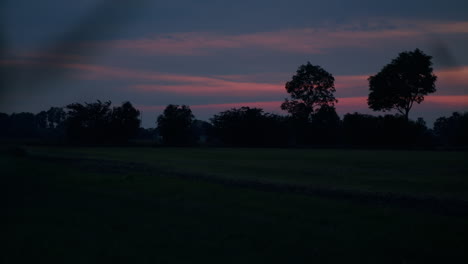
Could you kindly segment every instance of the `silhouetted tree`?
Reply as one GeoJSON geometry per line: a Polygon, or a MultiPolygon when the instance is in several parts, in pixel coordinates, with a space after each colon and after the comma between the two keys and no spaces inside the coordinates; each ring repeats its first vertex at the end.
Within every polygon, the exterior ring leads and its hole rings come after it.
{"type": "Polygon", "coordinates": [[[10,115],[9,120],[8,135],[15,138],[31,138],[36,136],[37,130],[37,124],[36,119],[34,114],[27,112],[23,112],[21,113],[14,113],[10,115]]]}
{"type": "MultiPolygon", "coordinates": [[[[124,143],[137,135],[140,124],[139,115],[139,111],[133,107],[130,102],[124,102],[120,107],[111,108],[111,101],[103,102],[99,101],[92,103],[86,103],[82,104],[78,103],[70,104],[65,108],[68,110],[66,122],[66,131],[68,139],[73,142],[80,143],[89,143],[93,144],[110,143],[124,143]]],[[[59,119],[52,118],[53,122],[51,125],[56,127],[59,119]]],[[[62,116],[59,109],[53,109],[57,115],[62,116]]]]}
{"type": "Polygon", "coordinates": [[[311,115],[311,119],[309,128],[310,132],[305,136],[309,136],[308,143],[319,145],[334,145],[338,143],[339,132],[340,128],[340,119],[336,111],[335,107],[326,105],[322,105],[316,112],[311,115]]]}
{"type": "Polygon", "coordinates": [[[405,147],[424,146],[431,145],[430,139],[425,123],[421,118],[416,122],[409,120],[404,116],[398,115],[387,115],[379,117],[379,131],[378,135],[382,138],[381,139],[380,145],[389,146],[405,147]]]}
{"type": "Polygon", "coordinates": [[[389,64],[384,67],[380,72],[375,75],[368,78],[370,92],[368,98],[368,104],[370,108],[376,111],[386,111],[394,109],[404,116],[408,120],[410,110],[415,102],[419,104],[424,100],[424,96],[428,94],[436,91],[435,82],[437,78],[433,73],[431,57],[425,54],[417,48],[414,52],[403,52],[389,64]]]}
{"type": "Polygon", "coordinates": [[[110,101],[104,103],[98,100],[96,103],[85,103],[84,105],[79,103],[74,103],[66,106],[68,113],[68,117],[66,121],[66,130],[69,140],[76,142],[87,143],[103,143],[109,141],[110,129],[111,111],[110,107],[111,103],[110,101]]]}
{"type": "Polygon", "coordinates": [[[286,90],[291,96],[291,100],[286,99],[281,106],[282,110],[286,110],[294,117],[303,120],[307,120],[310,116],[313,113],[325,105],[328,106],[333,106],[337,101],[334,96],[335,89],[334,84],[334,77],[329,73],[319,66],[313,65],[312,66],[309,61],[306,65],[301,65],[294,76],[293,76],[291,81],[287,82],[285,86],[286,90]]]}
{"type": "Polygon", "coordinates": [[[47,113],[46,111],[42,111],[35,115],[36,123],[36,124],[38,128],[43,130],[48,129],[47,113]]]}
{"type": "Polygon", "coordinates": [[[150,140],[154,142],[157,138],[156,128],[146,128],[140,127],[138,130],[138,132],[135,138],[137,139],[144,140],[150,140]]]}
{"type": "Polygon", "coordinates": [[[192,132],[192,127],[194,116],[189,106],[183,105],[182,106],[169,104],[165,109],[162,115],[157,118],[157,126],[161,136],[164,144],[169,145],[176,146],[180,146],[192,144],[194,142],[194,138],[192,132]]]}
{"type": "Polygon", "coordinates": [[[67,117],[66,114],[65,110],[61,107],[51,107],[47,112],[48,129],[49,128],[57,128],[62,126],[65,121],[66,117],[67,117]]]}
{"type": "Polygon", "coordinates": [[[14,113],[10,115],[2,113],[0,113],[0,129],[1,127],[0,135],[3,137],[12,138],[35,139],[51,139],[57,136],[56,129],[52,129],[48,127],[47,115],[47,111],[42,111],[36,114],[23,112],[24,113],[14,113]]]}
{"type": "Polygon", "coordinates": [[[379,118],[374,116],[358,113],[356,112],[351,114],[349,113],[344,115],[343,119],[342,130],[343,139],[344,143],[353,146],[367,146],[376,145],[380,144],[381,138],[379,126],[379,118]]]}
{"type": "Polygon", "coordinates": [[[125,142],[137,135],[140,124],[140,118],[139,120],[140,112],[133,107],[131,103],[127,101],[123,103],[120,107],[114,107],[112,111],[111,118],[111,136],[115,142],[125,142]]]}
{"type": "Polygon", "coordinates": [[[208,141],[210,141],[211,134],[213,127],[213,125],[208,122],[201,120],[194,120],[192,124],[192,134],[195,140],[196,141],[203,144],[208,143],[208,141]]]}
{"type": "Polygon", "coordinates": [[[468,146],[468,111],[462,114],[455,112],[449,117],[442,117],[438,118],[434,124],[434,131],[440,143],[444,145],[454,146],[455,147],[468,146]]]}
{"type": "Polygon", "coordinates": [[[259,108],[242,107],[240,108],[234,108],[220,113],[214,116],[211,120],[215,136],[219,138],[224,144],[232,146],[267,146],[284,145],[287,138],[286,129],[284,119],[276,115],[266,114],[259,108]]]}
{"type": "Polygon", "coordinates": [[[406,120],[404,116],[398,115],[374,116],[356,113],[351,114],[346,114],[343,119],[342,129],[343,139],[343,143],[352,146],[394,147],[428,147],[432,145],[433,139],[422,118],[415,122],[410,120],[406,120]]]}
{"type": "Polygon", "coordinates": [[[9,122],[9,115],[5,113],[0,113],[0,135],[1,137],[5,137],[8,136],[9,122]]]}

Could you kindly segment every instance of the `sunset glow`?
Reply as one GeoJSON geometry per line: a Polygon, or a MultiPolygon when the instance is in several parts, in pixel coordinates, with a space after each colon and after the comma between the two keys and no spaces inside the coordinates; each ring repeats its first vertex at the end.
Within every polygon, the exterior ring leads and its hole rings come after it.
{"type": "MultiPolygon", "coordinates": [[[[372,17],[362,14],[359,8],[349,5],[346,12],[336,11],[341,15],[324,16],[320,14],[308,21],[308,12],[285,5],[265,13],[262,8],[253,13],[243,9],[241,13],[251,19],[244,23],[224,12],[223,20],[211,18],[216,12],[203,13],[215,7],[190,7],[206,15],[195,20],[184,17],[167,16],[176,9],[170,9],[158,14],[161,20],[155,19],[154,13],[160,8],[148,3],[148,7],[126,25],[111,19],[92,21],[94,26],[73,35],[53,38],[68,30],[65,26],[68,16],[78,18],[82,15],[66,7],[67,17],[54,12],[56,26],[36,19],[26,26],[18,21],[17,29],[11,32],[6,53],[0,60],[1,71],[8,77],[8,83],[2,91],[1,111],[9,112],[28,111],[36,112],[51,106],[62,106],[77,101],[109,100],[118,102],[129,100],[154,119],[161,111],[161,107],[170,104],[187,104],[205,120],[220,111],[235,107],[246,106],[259,107],[268,112],[286,114],[278,107],[288,95],[284,87],[300,65],[309,62],[324,68],[334,76],[338,111],[342,115],[348,112],[374,113],[366,106],[369,89],[368,78],[378,72],[400,52],[419,48],[433,57],[434,72],[437,76],[436,93],[428,95],[422,104],[414,106],[414,117],[421,116],[433,121],[439,116],[455,111],[468,111],[468,55],[464,47],[468,37],[468,22],[464,16],[437,16],[423,12],[419,15],[389,15],[388,10],[399,11],[392,6],[376,10],[372,17]],[[97,26],[112,20],[115,27],[97,26]],[[304,14],[291,16],[295,11],[304,14]]],[[[148,118],[144,126],[152,125],[155,121],[148,118]]],[[[77,4],[77,9],[83,8],[86,4],[77,4]]],[[[438,6],[439,11],[446,7],[438,6]]]]}

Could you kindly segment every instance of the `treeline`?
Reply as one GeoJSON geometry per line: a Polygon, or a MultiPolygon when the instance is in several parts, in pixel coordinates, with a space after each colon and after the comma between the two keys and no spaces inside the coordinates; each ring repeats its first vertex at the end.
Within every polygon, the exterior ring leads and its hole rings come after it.
{"type": "Polygon", "coordinates": [[[407,120],[405,116],[395,115],[375,116],[357,113],[348,113],[341,119],[337,114],[334,107],[324,106],[307,118],[301,118],[292,115],[284,116],[268,113],[259,108],[241,107],[223,111],[213,116],[209,122],[196,119],[188,105],[168,105],[160,116],[156,118],[156,127],[147,129],[140,127],[140,113],[129,101],[113,108],[110,101],[106,102],[97,101],[93,103],[75,103],[62,107],[53,107],[46,111],[42,111],[37,114],[28,113],[0,114],[0,138],[5,139],[34,139],[40,142],[52,142],[62,144],[97,145],[127,144],[135,140],[144,141],[153,145],[170,146],[202,146],[251,147],[316,147],[427,148],[444,147],[459,148],[468,146],[468,113],[454,113],[448,117],[439,117],[432,128],[428,128],[422,117],[415,121],[407,120]]]}
{"type": "Polygon", "coordinates": [[[248,147],[341,147],[424,148],[446,147],[455,148],[468,146],[468,112],[463,114],[455,112],[449,117],[439,117],[431,130],[427,127],[425,121],[421,118],[415,121],[406,119],[404,115],[395,115],[375,116],[357,113],[347,113],[341,120],[334,107],[323,106],[308,118],[299,118],[291,115],[283,116],[264,112],[262,109],[245,107],[230,109],[217,114],[207,122],[194,119],[193,115],[188,106],[169,105],[164,112],[158,119],[158,125],[156,130],[160,133],[161,143],[167,145],[191,145],[202,144],[218,146],[248,147]]]}
{"type": "Polygon", "coordinates": [[[335,97],[334,76],[321,67],[310,63],[299,66],[294,76],[284,85],[289,97],[281,104],[281,108],[289,113],[287,117],[264,112],[262,109],[245,107],[230,109],[214,115],[209,122],[196,120],[189,106],[168,105],[156,121],[157,127],[153,129],[144,129],[140,127],[140,112],[129,102],[125,102],[120,106],[111,108],[111,102],[75,103],[62,108],[53,107],[39,113],[0,114],[0,138],[34,138],[72,144],[126,144],[132,139],[142,139],[162,145],[173,146],[189,146],[200,145],[244,147],[338,146],[345,147],[379,147],[432,148],[437,147],[464,148],[468,147],[468,113],[454,113],[449,117],[439,117],[431,130],[421,118],[415,121],[409,119],[409,113],[413,106],[423,102],[425,96],[436,91],[435,83],[438,77],[433,74],[431,57],[420,50],[401,52],[400,54],[375,75],[369,77],[369,94],[367,102],[370,109],[377,111],[398,111],[398,115],[373,116],[357,113],[345,114],[342,120],[336,113],[335,104],[339,102],[335,97]]]}
{"type": "Polygon", "coordinates": [[[116,144],[127,143],[130,139],[135,138],[140,130],[140,112],[132,106],[131,102],[124,102],[121,106],[111,107],[111,102],[102,102],[98,100],[96,103],[76,103],[70,104],[65,107],[52,107],[46,111],[42,111],[37,114],[27,113],[14,113],[10,115],[4,113],[0,113],[0,137],[4,139],[33,139],[44,142],[76,144],[116,144]]]}

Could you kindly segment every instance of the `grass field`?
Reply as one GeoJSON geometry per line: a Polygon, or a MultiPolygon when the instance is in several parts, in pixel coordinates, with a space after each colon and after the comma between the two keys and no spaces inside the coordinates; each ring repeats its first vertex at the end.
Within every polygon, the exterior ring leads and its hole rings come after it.
{"type": "Polygon", "coordinates": [[[436,152],[360,150],[252,149],[99,148],[62,148],[28,147],[26,156],[11,155],[2,150],[0,162],[2,179],[7,197],[6,224],[3,237],[7,244],[2,263],[52,262],[57,263],[99,263],[111,261],[117,263],[390,263],[468,263],[468,152],[436,152]]]}

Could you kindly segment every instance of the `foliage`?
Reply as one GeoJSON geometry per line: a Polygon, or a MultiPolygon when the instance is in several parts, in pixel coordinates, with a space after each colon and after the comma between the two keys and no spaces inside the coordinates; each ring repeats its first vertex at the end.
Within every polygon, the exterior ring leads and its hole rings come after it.
{"type": "Polygon", "coordinates": [[[435,82],[437,78],[433,73],[431,57],[425,54],[417,48],[414,52],[403,52],[389,64],[383,67],[381,71],[375,75],[368,78],[370,92],[368,98],[368,104],[370,108],[376,111],[386,111],[394,109],[404,116],[408,121],[409,112],[413,106],[414,102],[419,103],[423,102],[425,95],[436,91],[435,82]]]}
{"type": "Polygon", "coordinates": [[[342,130],[343,138],[343,142],[348,145],[355,146],[393,147],[410,147],[414,146],[421,147],[427,147],[432,145],[433,140],[432,136],[427,128],[423,119],[421,118],[416,122],[410,120],[406,120],[404,116],[395,116],[391,115],[379,116],[374,116],[356,113],[351,114],[346,114],[343,119],[343,126],[342,130]]]}
{"type": "Polygon", "coordinates": [[[3,128],[6,131],[4,133],[9,136],[16,138],[27,138],[34,137],[37,131],[37,124],[36,119],[34,114],[26,112],[20,113],[14,113],[10,115],[8,119],[4,120],[7,124],[7,126],[3,128]]]}
{"type": "Polygon", "coordinates": [[[64,122],[67,116],[66,117],[66,113],[63,108],[59,107],[52,107],[46,112],[47,116],[47,127],[50,128],[57,128],[63,125],[64,122]]]}
{"type": "Polygon", "coordinates": [[[131,103],[127,101],[122,104],[121,106],[113,108],[111,118],[111,125],[112,133],[111,135],[114,141],[124,142],[138,134],[140,126],[140,118],[139,120],[140,112],[133,107],[131,103]]]}
{"type": "Polygon", "coordinates": [[[441,143],[445,145],[456,146],[468,146],[468,112],[462,113],[455,112],[449,117],[442,117],[438,118],[434,124],[434,130],[439,139],[441,143]]]}
{"type": "Polygon", "coordinates": [[[111,101],[103,102],[98,100],[96,103],[75,103],[67,105],[66,108],[68,111],[68,118],[66,122],[66,130],[69,140],[76,142],[98,143],[106,141],[109,139],[110,128],[111,108],[110,109],[111,101]]]}
{"type": "Polygon", "coordinates": [[[290,94],[292,100],[286,99],[281,106],[282,109],[287,111],[294,117],[299,119],[306,120],[310,117],[310,115],[319,109],[323,106],[328,106],[332,107],[337,101],[334,96],[335,89],[334,84],[334,77],[329,73],[319,66],[313,65],[309,62],[305,65],[301,65],[294,76],[293,76],[291,81],[287,82],[285,86],[286,91],[290,94]]]}
{"type": "Polygon", "coordinates": [[[77,103],[71,104],[66,107],[68,117],[66,121],[66,131],[69,140],[73,142],[98,144],[99,143],[123,143],[137,134],[140,123],[139,116],[139,112],[128,102],[123,103],[122,106],[111,109],[111,101],[103,102],[99,101],[92,103],[87,103],[83,104],[77,103]]]}
{"type": "Polygon", "coordinates": [[[310,137],[309,142],[315,145],[334,145],[338,143],[339,139],[339,132],[341,123],[340,118],[337,113],[335,107],[326,105],[322,105],[314,114],[311,115],[310,128],[310,133],[306,136],[310,137]]]}
{"type": "Polygon", "coordinates": [[[211,135],[213,128],[212,124],[206,121],[200,120],[194,120],[192,123],[192,134],[195,140],[199,143],[204,144],[209,143],[211,135]]]}
{"type": "Polygon", "coordinates": [[[181,146],[193,144],[195,140],[192,133],[192,125],[194,120],[194,116],[189,106],[183,105],[182,106],[170,104],[165,109],[162,115],[157,118],[157,127],[163,140],[164,144],[168,145],[177,146],[181,146]]]}
{"type": "Polygon", "coordinates": [[[234,146],[266,146],[281,145],[285,144],[286,132],[285,119],[276,115],[266,114],[259,108],[242,107],[240,108],[234,108],[220,113],[214,116],[211,120],[215,136],[222,142],[227,145],[234,146]]]}

